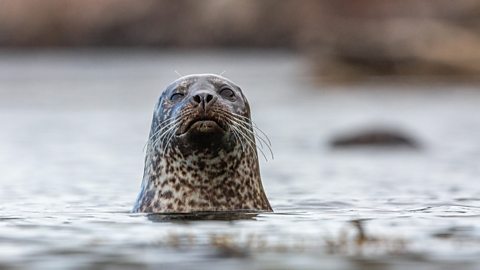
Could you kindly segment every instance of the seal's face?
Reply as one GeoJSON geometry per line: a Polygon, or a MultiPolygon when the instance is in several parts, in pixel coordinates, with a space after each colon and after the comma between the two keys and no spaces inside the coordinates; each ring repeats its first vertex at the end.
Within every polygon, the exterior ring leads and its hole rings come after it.
{"type": "Polygon", "coordinates": [[[154,123],[151,131],[156,131],[158,136],[163,135],[161,140],[163,147],[168,147],[174,144],[183,152],[205,149],[231,149],[236,141],[232,126],[245,119],[249,119],[249,105],[240,88],[228,79],[214,75],[195,75],[181,78],[169,85],[161,96],[155,112],[154,123]]]}

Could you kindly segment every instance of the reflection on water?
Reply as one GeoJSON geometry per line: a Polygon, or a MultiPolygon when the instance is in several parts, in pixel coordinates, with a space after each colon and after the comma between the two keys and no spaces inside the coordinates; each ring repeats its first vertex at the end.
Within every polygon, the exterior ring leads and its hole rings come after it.
{"type": "Polygon", "coordinates": [[[0,54],[0,232],[0,267],[61,269],[72,268],[96,268],[255,269],[316,269],[320,266],[327,269],[449,269],[454,268],[475,269],[480,261],[480,187],[478,183],[480,151],[479,91],[467,86],[447,86],[379,85],[331,87],[311,85],[301,61],[294,56],[281,53],[232,52],[228,53],[156,53],[90,52],[0,54]],[[254,120],[271,138],[276,160],[261,163],[264,186],[275,212],[215,218],[205,215],[208,220],[165,220],[165,216],[129,214],[139,189],[143,168],[144,148],[154,104],[164,85],[176,78],[175,69],[181,73],[222,72],[240,85],[250,100],[254,120]],[[422,143],[420,150],[378,148],[331,149],[328,143],[334,135],[371,125],[397,127],[422,143]]]}
{"type": "Polygon", "coordinates": [[[176,213],[154,214],[147,214],[147,218],[153,222],[182,221],[188,221],[211,220],[229,221],[236,220],[254,220],[259,213],[244,212],[240,211],[234,212],[224,212],[220,211],[218,212],[206,212],[184,213],[176,213]]]}

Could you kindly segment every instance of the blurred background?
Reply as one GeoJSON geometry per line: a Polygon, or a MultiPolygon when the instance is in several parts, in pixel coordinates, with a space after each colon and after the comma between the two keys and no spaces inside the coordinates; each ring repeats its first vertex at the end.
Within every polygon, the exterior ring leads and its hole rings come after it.
{"type": "Polygon", "coordinates": [[[0,0],[0,269],[319,269],[477,269],[480,264],[480,90],[480,1],[474,0],[331,0],[200,0],[83,0],[0,0]],[[155,218],[130,213],[142,179],[144,155],[143,148],[147,141],[153,108],[165,86],[180,76],[192,73],[221,73],[241,86],[251,105],[253,121],[272,139],[274,159],[269,159],[268,150],[258,146],[263,184],[275,213],[258,215],[250,220],[157,222],[155,218]]]}
{"type": "Polygon", "coordinates": [[[212,48],[270,48],[290,50],[306,55],[311,61],[313,74],[336,80],[364,79],[373,76],[406,75],[447,79],[476,79],[480,69],[480,18],[480,3],[475,0],[462,0],[453,2],[448,0],[402,1],[362,0],[319,1],[313,0],[258,1],[208,0],[204,1],[184,0],[145,0],[140,4],[126,0],[101,0],[71,1],[47,0],[21,0],[17,1],[1,0],[0,5],[0,46],[8,48],[89,47],[181,48],[185,49],[212,48]]]}

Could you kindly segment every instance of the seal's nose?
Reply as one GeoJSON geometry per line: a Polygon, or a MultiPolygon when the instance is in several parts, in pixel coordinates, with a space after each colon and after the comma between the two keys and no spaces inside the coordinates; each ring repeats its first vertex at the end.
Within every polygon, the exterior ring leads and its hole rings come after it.
{"type": "Polygon", "coordinates": [[[207,92],[201,92],[203,93],[199,93],[193,96],[192,97],[192,102],[196,105],[201,105],[204,110],[210,105],[214,103],[214,96],[211,94],[207,92]]]}

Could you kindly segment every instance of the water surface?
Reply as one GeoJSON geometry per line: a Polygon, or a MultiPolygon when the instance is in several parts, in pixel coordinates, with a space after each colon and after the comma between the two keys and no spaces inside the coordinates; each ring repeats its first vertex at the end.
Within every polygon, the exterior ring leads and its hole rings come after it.
{"type": "Polygon", "coordinates": [[[121,268],[230,269],[450,269],[478,269],[480,262],[480,92],[472,86],[399,84],[391,85],[336,86],[313,84],[303,60],[294,55],[278,52],[219,52],[215,53],[92,51],[66,52],[5,52],[0,54],[0,268],[31,269],[117,269],[121,268]],[[223,72],[242,87],[250,101],[254,120],[270,136],[276,158],[260,164],[265,189],[275,212],[225,220],[166,220],[155,217],[129,213],[139,189],[143,168],[143,150],[148,134],[153,107],[164,86],[176,78],[175,70],[181,73],[223,72]],[[394,127],[409,133],[423,146],[419,149],[331,149],[327,143],[333,136],[371,125],[394,127]]]}

